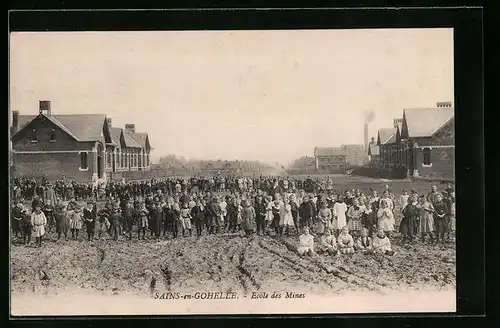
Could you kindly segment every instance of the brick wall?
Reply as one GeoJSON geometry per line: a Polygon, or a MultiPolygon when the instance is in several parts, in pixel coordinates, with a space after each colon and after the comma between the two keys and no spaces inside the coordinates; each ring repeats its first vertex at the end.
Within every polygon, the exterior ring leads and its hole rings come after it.
{"type": "Polygon", "coordinates": [[[13,154],[13,158],[15,169],[15,176],[39,177],[44,176],[49,180],[61,179],[64,174],[68,179],[74,179],[78,181],[90,181],[92,176],[92,163],[93,153],[89,153],[88,161],[89,171],[79,171],[80,161],[80,155],[77,153],[50,153],[48,154],[38,153],[36,154],[13,154]]]}
{"type": "Polygon", "coordinates": [[[417,153],[417,161],[418,165],[417,168],[421,177],[437,177],[454,178],[455,159],[454,148],[440,148],[436,147],[431,149],[431,158],[432,166],[426,167],[422,165],[423,161],[423,150],[419,149],[417,153]]]}

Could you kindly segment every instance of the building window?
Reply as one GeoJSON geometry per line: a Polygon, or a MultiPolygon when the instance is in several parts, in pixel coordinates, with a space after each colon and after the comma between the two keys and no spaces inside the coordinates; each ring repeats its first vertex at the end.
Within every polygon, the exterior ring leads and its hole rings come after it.
{"type": "Polygon", "coordinates": [[[423,166],[432,166],[431,155],[431,148],[427,147],[426,147],[424,148],[423,149],[423,166]]]}
{"type": "Polygon", "coordinates": [[[80,165],[79,169],[82,170],[88,170],[88,152],[80,152],[80,165]]]}
{"type": "Polygon", "coordinates": [[[38,142],[36,130],[34,129],[33,128],[32,133],[30,141],[32,143],[36,143],[38,142]]]}
{"type": "Polygon", "coordinates": [[[52,128],[50,138],[50,142],[52,143],[56,142],[56,137],[54,128],[53,130],[52,128]]]}

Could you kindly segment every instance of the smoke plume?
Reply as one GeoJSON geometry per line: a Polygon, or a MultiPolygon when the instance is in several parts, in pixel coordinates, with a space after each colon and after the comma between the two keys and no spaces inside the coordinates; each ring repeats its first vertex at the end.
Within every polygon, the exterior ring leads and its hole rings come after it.
{"type": "Polygon", "coordinates": [[[368,111],[365,113],[365,117],[364,122],[365,124],[370,123],[375,119],[375,112],[373,111],[368,111]]]}

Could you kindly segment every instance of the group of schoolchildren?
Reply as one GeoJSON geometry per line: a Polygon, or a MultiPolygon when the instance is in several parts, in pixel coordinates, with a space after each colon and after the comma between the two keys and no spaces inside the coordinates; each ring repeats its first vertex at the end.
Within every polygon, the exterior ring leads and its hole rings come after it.
{"type": "Polygon", "coordinates": [[[298,251],[301,255],[321,253],[336,254],[351,254],[356,251],[392,253],[390,240],[395,228],[395,215],[403,215],[399,230],[405,242],[412,242],[419,238],[423,243],[427,238],[432,242],[449,240],[455,225],[455,196],[451,185],[443,192],[439,192],[435,185],[427,196],[420,196],[414,191],[404,190],[397,202],[388,185],[385,185],[381,198],[375,189],[367,197],[361,190],[349,190],[338,196],[332,188],[317,193],[307,193],[303,190],[281,190],[273,195],[259,189],[248,192],[237,192],[225,196],[208,192],[191,192],[177,189],[165,195],[159,188],[144,195],[138,194],[131,196],[127,191],[107,198],[103,208],[99,209],[95,201],[90,199],[84,207],[72,197],[68,202],[57,197],[44,200],[37,197],[33,199],[31,209],[25,206],[23,199],[18,199],[12,208],[12,229],[15,237],[21,236],[24,242],[30,244],[32,236],[36,238],[36,246],[41,246],[46,230],[50,232],[55,229],[58,238],[80,240],[80,231],[85,229],[87,240],[133,238],[133,231],[137,230],[137,239],[150,239],[173,238],[192,236],[195,229],[196,236],[232,232],[243,232],[247,237],[253,234],[264,235],[300,235],[298,251]],[[314,247],[314,236],[320,238],[314,247]],[[396,214],[396,205],[400,210],[396,214]]]}

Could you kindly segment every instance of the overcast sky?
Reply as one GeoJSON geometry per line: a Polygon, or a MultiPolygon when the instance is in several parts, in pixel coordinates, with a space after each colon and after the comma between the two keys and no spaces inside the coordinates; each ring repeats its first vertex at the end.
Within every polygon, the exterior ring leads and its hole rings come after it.
{"type": "Polygon", "coordinates": [[[371,110],[377,114],[370,127],[370,136],[375,136],[378,128],[392,126],[392,118],[401,116],[403,107],[434,106],[437,101],[453,101],[453,29],[381,29],[377,30],[220,31],[203,31],[19,33],[11,33],[10,56],[11,110],[18,110],[23,114],[37,114],[39,100],[51,100],[53,114],[102,113],[112,118],[113,126],[123,127],[127,123],[135,123],[137,131],[149,133],[154,152],[153,160],[171,152],[188,158],[209,159],[244,159],[286,164],[298,157],[313,154],[314,146],[334,146],[342,144],[363,143],[363,116],[371,110]]]}

